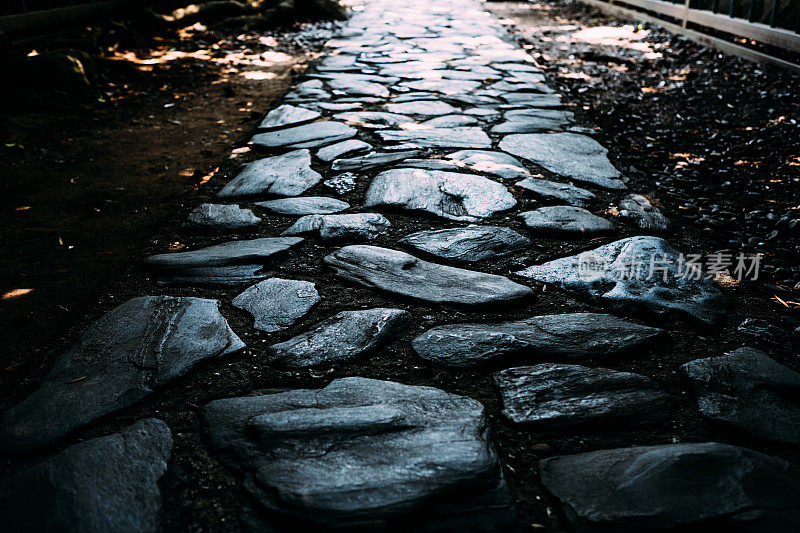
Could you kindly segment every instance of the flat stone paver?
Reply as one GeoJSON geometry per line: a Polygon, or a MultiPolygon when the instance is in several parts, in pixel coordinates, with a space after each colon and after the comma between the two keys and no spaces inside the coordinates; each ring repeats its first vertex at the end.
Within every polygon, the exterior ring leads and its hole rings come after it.
{"type": "Polygon", "coordinates": [[[269,360],[282,367],[299,368],[342,363],[377,350],[392,340],[408,327],[410,320],[410,313],[400,309],[376,308],[364,310],[343,311],[319,323],[310,330],[284,342],[270,346],[269,360]]]}
{"type": "Polygon", "coordinates": [[[443,259],[462,262],[473,262],[512,254],[526,250],[532,241],[512,229],[495,226],[476,226],[461,228],[455,228],[420,232],[408,235],[398,241],[416,249],[443,259]]]}
{"type": "Polygon", "coordinates": [[[420,210],[452,220],[473,222],[512,208],[516,205],[516,201],[504,185],[477,175],[418,169],[394,169],[382,172],[374,178],[366,194],[365,207],[394,206],[409,210],[420,210]]]}
{"type": "Polygon", "coordinates": [[[473,531],[490,531],[510,528],[513,518],[510,499],[496,455],[488,441],[483,406],[477,401],[429,387],[416,387],[388,381],[352,377],[335,380],[322,390],[299,390],[271,395],[221,399],[204,406],[203,417],[213,447],[227,464],[243,472],[246,488],[260,509],[292,518],[295,523],[314,523],[319,527],[349,529],[368,526],[373,530],[383,530],[398,522],[441,529],[455,522],[469,522],[473,531]]]}
{"type": "Polygon", "coordinates": [[[689,272],[679,272],[680,259],[678,250],[662,238],[641,236],[623,239],[580,254],[558,259],[539,265],[529,267],[517,273],[521,276],[552,284],[567,291],[609,307],[623,314],[643,314],[651,319],[673,323],[684,321],[707,326],[718,326],[728,312],[724,296],[718,285],[711,280],[703,278],[697,279],[689,272]]]}
{"type": "Polygon", "coordinates": [[[347,280],[393,293],[432,303],[472,305],[505,303],[532,296],[534,291],[501,276],[457,268],[424,261],[404,252],[372,246],[352,245],[337,250],[325,258],[325,263],[336,271],[337,275],[347,280]]]}
{"type": "Polygon", "coordinates": [[[638,374],[567,364],[548,363],[531,366],[510,368],[493,374],[503,402],[503,415],[514,423],[542,426],[597,425],[631,426],[656,424],[664,421],[670,415],[670,398],[652,379],[638,374]]]}
{"type": "Polygon", "coordinates": [[[539,463],[542,481],[547,490],[570,508],[570,520],[577,527],[640,531],[712,526],[750,531],[790,532],[795,530],[800,514],[795,497],[800,491],[800,469],[781,459],[727,444],[708,442],[635,447],[604,450],[544,459],[539,463]]]}
{"type": "Polygon", "coordinates": [[[217,193],[218,197],[223,198],[258,195],[287,196],[298,196],[321,181],[322,176],[311,168],[311,159],[309,150],[297,150],[283,155],[262,159],[248,164],[234,179],[229,182],[217,193]]]}
{"type": "Polygon", "coordinates": [[[471,367],[498,359],[518,359],[542,361],[552,358],[572,361],[596,357],[606,357],[639,351],[643,352],[666,339],[668,335],[661,329],[640,325],[612,315],[593,313],[568,313],[529,317],[521,320],[498,323],[461,323],[436,326],[412,340],[412,347],[419,356],[436,364],[453,367],[471,367]]]}
{"type": "Polygon", "coordinates": [[[311,310],[321,299],[313,283],[306,281],[271,278],[260,282],[248,288],[233,299],[232,303],[235,307],[245,310],[253,316],[255,329],[268,332],[280,331],[289,327],[311,310]]]}
{"type": "Polygon", "coordinates": [[[11,450],[30,450],[52,444],[95,420],[129,406],[151,394],[154,390],[185,374],[201,361],[224,356],[239,350],[245,346],[220,313],[218,301],[191,297],[146,296],[132,299],[110,311],[89,327],[72,347],[57,359],[37,390],[20,403],[5,411],[0,419],[0,448],[11,450]]]}
{"type": "Polygon", "coordinates": [[[772,359],[759,350],[745,347],[733,351],[727,355],[693,360],[683,365],[683,369],[691,381],[698,395],[698,406],[701,413],[709,419],[766,439],[793,444],[800,444],[800,374],[772,359]]]}
{"type": "Polygon", "coordinates": [[[170,430],[166,423],[157,419],[144,419],[116,433],[77,444],[0,482],[0,516],[7,531],[117,531],[160,532],[159,517],[162,504],[158,482],[167,469],[173,442],[170,430]]]}

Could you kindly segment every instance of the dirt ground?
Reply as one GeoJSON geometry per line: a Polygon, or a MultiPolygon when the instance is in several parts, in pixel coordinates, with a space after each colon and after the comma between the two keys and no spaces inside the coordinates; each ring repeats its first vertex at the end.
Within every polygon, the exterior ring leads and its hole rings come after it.
{"type": "Polygon", "coordinates": [[[0,295],[0,317],[5,339],[0,365],[9,380],[43,366],[42,352],[62,341],[66,331],[125,275],[137,271],[140,253],[183,205],[193,205],[199,188],[213,180],[213,172],[236,148],[245,145],[258,121],[304,69],[331,32],[332,24],[307,25],[301,32],[275,35],[205,36],[187,43],[156,41],[149,53],[116,50],[102,65],[100,86],[94,102],[72,102],[62,93],[38,95],[19,110],[7,105],[0,117],[0,207],[4,221],[0,237],[0,295]]]}
{"type": "MultiPolygon", "coordinates": [[[[186,245],[194,249],[214,240],[185,234],[179,227],[187,212],[235,175],[240,163],[259,156],[241,149],[232,160],[231,151],[244,145],[260,117],[289,85],[293,67],[312,56],[292,51],[288,62],[246,68],[277,74],[258,83],[208,68],[189,68],[168,90],[160,91],[161,77],[145,95],[135,95],[108,106],[95,105],[68,113],[10,114],[2,160],[3,212],[9,214],[2,241],[5,248],[2,289],[35,288],[32,292],[2,302],[9,352],[3,356],[3,407],[26,396],[55,356],[100,314],[128,298],[145,294],[199,295],[221,299],[224,315],[249,348],[223,360],[209,362],[148,399],[81,432],[82,439],[107,434],[148,415],[163,418],[173,431],[175,445],[167,474],[162,478],[163,524],[166,531],[238,531],[244,495],[237,474],[224,467],[207,448],[199,414],[200,406],[216,398],[297,388],[319,388],[338,377],[357,375],[437,387],[482,401],[507,478],[519,504],[520,527],[527,531],[564,531],[568,525],[557,504],[539,485],[536,460],[550,455],[632,445],[713,440],[741,445],[798,462],[797,450],[756,440],[702,420],[679,365],[695,358],[720,354],[743,344],[735,328],[747,317],[760,317],[789,329],[799,325],[790,282],[771,278],[767,284],[736,283],[725,288],[731,315],[721,332],[700,332],[679,328],[671,331],[673,342],[643,353],[584,363],[650,375],[676,400],[672,418],[663,425],[645,429],[529,430],[505,423],[491,377],[494,366],[456,371],[433,367],[414,355],[409,340],[435,325],[455,322],[512,320],[534,315],[597,310],[569,296],[534,284],[537,298],[514,307],[468,312],[463,309],[428,307],[340,281],[321,262],[336,247],[310,239],[267,273],[316,282],[323,301],[292,328],[272,336],[254,331],[249,316],[229,304],[242,288],[159,287],[147,280],[138,267],[144,255],[186,245]],[[406,308],[414,315],[409,331],[374,356],[325,370],[280,371],[263,362],[267,345],[288,339],[341,309],[380,307],[406,308]]],[[[747,227],[744,216],[766,202],[775,212],[774,223],[798,204],[790,156],[800,155],[791,142],[797,139],[797,99],[783,98],[797,90],[797,78],[726,58],[658,32],[633,36],[633,47],[557,39],[564,28],[620,28],[625,25],[557,4],[492,3],[486,7],[517,24],[520,37],[534,43],[531,49],[585,127],[599,127],[598,140],[610,148],[612,161],[630,178],[630,188],[658,198],[677,227],[668,238],[683,250],[714,251],[740,231],[755,232],[766,241],[766,214],[747,227]],[[728,179],[736,193],[718,195],[720,175],[695,155],[715,143],[734,149],[770,144],[769,174],[782,182],[763,181],[762,165],[739,165],[728,179]],[[707,111],[702,100],[714,101],[725,78],[741,93],[739,108],[730,99],[707,111]],[[704,121],[713,113],[717,138],[678,121],[678,113],[687,121],[704,121]],[[741,130],[744,113],[764,123],[786,116],[773,129],[741,130]],[[668,88],[684,70],[691,98],[668,88]],[[698,224],[703,209],[726,226],[698,224]],[[735,202],[732,219],[711,205],[735,202]],[[751,201],[739,191],[753,190],[756,180],[760,197],[751,201]]],[[[527,265],[584,250],[589,244],[536,238],[532,250],[481,266],[488,272],[506,275],[527,265]]],[[[392,212],[390,231],[373,244],[394,248],[399,237],[415,231],[453,226],[448,221],[392,212]]],[[[790,268],[796,243],[787,234],[761,248],[790,268]]],[[[258,212],[266,221],[259,235],[276,235],[291,223],[287,218],[258,212]]],[[[358,205],[374,172],[367,172],[344,201],[358,205]]],[[[0,473],[17,470],[37,458],[2,458],[0,473]]],[[[771,355],[783,363],[800,370],[789,345],[771,355]]],[[[494,222],[525,232],[519,220],[504,213],[494,222]]],[[[535,202],[514,190],[522,209],[536,207],[535,202]]],[[[320,184],[308,195],[330,195],[320,184]]],[[[719,158],[719,168],[728,167],[728,159],[719,158]]]]}

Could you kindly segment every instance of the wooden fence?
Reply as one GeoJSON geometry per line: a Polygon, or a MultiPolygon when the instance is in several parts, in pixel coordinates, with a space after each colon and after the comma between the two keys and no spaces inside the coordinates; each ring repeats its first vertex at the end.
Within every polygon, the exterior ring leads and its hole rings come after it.
{"type": "Polygon", "coordinates": [[[800,53],[800,0],[677,0],[673,2],[662,0],[579,0],[585,4],[590,5],[609,15],[651,22],[677,34],[684,35],[701,44],[757,61],[767,62],[800,71],[800,64],[790,57],[800,53]],[[776,56],[777,50],[788,52],[781,58],[776,56]],[[741,44],[754,44],[757,46],[745,46],[741,44]]]}

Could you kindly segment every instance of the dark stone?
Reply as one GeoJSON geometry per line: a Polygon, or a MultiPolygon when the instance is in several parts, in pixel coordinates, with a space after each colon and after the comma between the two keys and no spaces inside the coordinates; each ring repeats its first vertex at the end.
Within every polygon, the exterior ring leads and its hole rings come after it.
{"type": "Polygon", "coordinates": [[[300,124],[314,120],[322,115],[318,112],[287,104],[284,104],[270,111],[258,127],[261,129],[267,129],[271,130],[300,124]]]}
{"type": "Polygon", "coordinates": [[[243,348],[244,344],[230,328],[218,309],[219,303],[215,300],[187,297],[147,296],[132,299],[108,312],[86,330],[76,344],[58,358],[38,389],[19,404],[6,411],[0,420],[0,447],[15,450],[27,450],[47,446],[95,420],[129,406],[152,393],[155,389],[188,372],[201,361],[226,355],[243,348]]]}
{"type": "Polygon", "coordinates": [[[635,532],[693,527],[703,531],[737,531],[781,533],[794,533],[800,520],[800,509],[797,505],[797,495],[800,491],[800,469],[785,461],[743,448],[717,443],[684,443],[680,444],[613,449],[544,459],[538,462],[542,481],[547,490],[564,503],[567,516],[575,527],[600,531],[635,532]]]}
{"type": "Polygon", "coordinates": [[[492,133],[533,133],[552,130],[560,130],[572,121],[572,113],[566,111],[551,109],[524,109],[506,112],[504,116],[505,122],[498,124],[492,128],[492,133]]]}
{"type": "Polygon", "coordinates": [[[522,423],[562,427],[566,425],[591,424],[638,426],[662,422],[669,417],[671,398],[649,377],[610,369],[592,368],[576,365],[547,363],[538,365],[512,368],[495,373],[494,379],[503,400],[503,415],[515,423],[522,423]]]}
{"type": "Polygon", "coordinates": [[[377,308],[364,310],[343,311],[317,324],[314,328],[287,341],[270,346],[269,360],[281,366],[291,368],[301,368],[342,363],[375,351],[388,343],[405,330],[409,326],[411,315],[402,309],[377,308]]]}
{"type": "Polygon", "coordinates": [[[649,318],[669,323],[687,320],[707,326],[719,326],[726,314],[726,305],[724,296],[717,284],[708,279],[693,279],[691,275],[679,270],[679,252],[666,241],[658,237],[638,236],[619,240],[587,252],[554,260],[540,265],[530,267],[517,273],[521,276],[552,284],[586,299],[597,302],[624,314],[642,314],[649,318]]]}
{"type": "Polygon", "coordinates": [[[309,215],[302,217],[293,225],[282,233],[282,235],[297,235],[315,233],[324,241],[338,241],[360,242],[371,240],[386,232],[391,224],[383,215],[375,213],[358,213],[359,214],[325,215],[309,215]]]}
{"type": "Polygon", "coordinates": [[[250,287],[233,299],[232,303],[235,307],[245,310],[255,318],[254,327],[264,332],[273,332],[282,330],[291,326],[321,300],[314,284],[306,281],[271,278],[260,282],[250,287]]]}
{"type": "Polygon", "coordinates": [[[354,137],[359,131],[340,122],[328,121],[320,121],[315,123],[292,127],[258,134],[253,137],[251,142],[258,146],[269,148],[310,148],[322,146],[354,137]]]}
{"type": "Polygon", "coordinates": [[[334,198],[322,197],[298,197],[296,198],[285,198],[262,202],[258,202],[254,205],[265,208],[275,213],[292,215],[327,214],[336,213],[347,209],[351,206],[348,203],[334,198]]]}
{"type": "Polygon", "coordinates": [[[371,145],[362,141],[354,139],[349,140],[324,147],[317,151],[316,155],[320,160],[328,162],[346,155],[366,152],[372,149],[371,145]]]}
{"type": "Polygon", "coordinates": [[[747,318],[738,326],[737,331],[746,338],[747,342],[757,347],[768,350],[779,349],[791,349],[791,339],[788,332],[766,320],[754,318],[747,318]]]}
{"type": "Polygon", "coordinates": [[[356,125],[368,128],[385,128],[398,126],[407,123],[414,123],[414,120],[405,115],[396,113],[368,111],[357,111],[353,112],[345,112],[334,115],[335,119],[343,121],[351,125],[356,125]]]}
{"type": "Polygon", "coordinates": [[[502,276],[467,270],[427,262],[400,251],[365,245],[351,245],[340,249],[325,257],[324,262],[332,267],[341,278],[393,293],[423,301],[444,304],[477,305],[482,304],[505,303],[532,296],[533,292],[530,288],[517,284],[502,276]]]}
{"type": "Polygon", "coordinates": [[[172,447],[171,433],[167,425],[160,420],[151,418],[139,421],[117,433],[76,444],[55,455],[0,482],[0,517],[5,531],[113,532],[159,532],[159,515],[161,503],[158,481],[166,470],[172,447]]]}
{"type": "Polygon", "coordinates": [[[203,414],[212,444],[226,463],[244,473],[244,487],[253,497],[265,525],[283,524],[296,529],[321,528],[378,531],[391,529],[400,524],[411,530],[444,531],[457,527],[472,531],[508,530],[513,524],[513,510],[496,454],[491,447],[482,405],[477,401],[429,387],[410,386],[392,382],[355,377],[337,379],[322,390],[300,390],[264,396],[223,399],[207,404],[203,414]]]}
{"type": "Polygon", "coordinates": [[[620,173],[610,162],[607,157],[607,150],[592,138],[574,133],[543,133],[541,134],[515,134],[504,137],[499,144],[500,149],[533,162],[552,172],[566,176],[578,181],[587,182],[606,189],[617,190],[626,189],[625,184],[619,179],[620,173]]]}
{"type": "Polygon", "coordinates": [[[646,197],[638,194],[632,194],[627,196],[620,202],[618,210],[620,217],[629,221],[638,228],[653,231],[665,231],[669,225],[668,219],[661,213],[659,209],[653,206],[646,197]]]}
{"type": "Polygon", "coordinates": [[[366,194],[365,207],[386,206],[396,206],[411,210],[422,210],[448,219],[472,222],[512,208],[516,205],[516,201],[504,185],[481,176],[440,171],[432,171],[421,169],[392,169],[380,173],[373,180],[366,194]]]}
{"type": "Polygon", "coordinates": [[[479,124],[479,122],[476,118],[465,115],[446,115],[438,117],[423,122],[422,125],[431,128],[449,128],[456,127],[473,126],[479,124]]]}
{"type": "Polygon", "coordinates": [[[452,367],[470,367],[498,358],[517,356],[535,360],[562,358],[572,360],[599,356],[604,357],[643,349],[668,337],[663,330],[634,323],[611,315],[592,313],[572,313],[537,316],[521,320],[492,324],[462,323],[434,327],[413,340],[412,345],[416,353],[426,360],[452,367]]]}
{"type": "Polygon", "coordinates": [[[615,233],[617,229],[611,222],[582,208],[570,206],[547,206],[531,211],[524,212],[519,215],[524,221],[527,227],[534,232],[545,235],[553,235],[569,237],[591,237],[615,233]]]}
{"type": "Polygon", "coordinates": [[[519,252],[526,249],[530,244],[529,239],[508,228],[493,226],[471,226],[463,228],[452,228],[440,230],[422,231],[403,237],[399,242],[444,259],[465,262],[473,262],[507,255],[519,252]]]}
{"type": "Polygon", "coordinates": [[[146,259],[145,264],[159,283],[177,283],[219,285],[234,285],[248,282],[267,277],[260,272],[277,256],[281,255],[293,246],[302,242],[304,238],[294,237],[279,237],[232,241],[192,251],[152,255],[146,259]]]}
{"type": "Polygon", "coordinates": [[[507,154],[499,152],[476,150],[463,150],[449,155],[448,158],[458,162],[470,170],[476,172],[481,172],[491,174],[503,178],[513,178],[528,174],[527,169],[515,158],[507,154]]]}
{"type": "Polygon", "coordinates": [[[243,209],[237,205],[229,205],[204,203],[193,210],[188,217],[187,226],[199,230],[218,232],[232,231],[256,226],[262,222],[250,209],[243,209]]]}
{"type": "Polygon", "coordinates": [[[391,163],[398,162],[418,155],[422,152],[414,150],[409,150],[390,153],[372,153],[360,157],[341,159],[336,159],[333,163],[331,168],[335,171],[351,171],[353,170],[362,171],[387,165],[391,163]]]}
{"type": "Polygon", "coordinates": [[[419,101],[413,101],[387,104],[385,107],[389,112],[397,114],[427,116],[439,116],[457,113],[458,109],[442,101],[434,101],[423,100],[419,101]]]}
{"type": "Polygon", "coordinates": [[[685,364],[683,368],[691,380],[698,394],[698,406],[701,413],[712,420],[729,425],[766,439],[795,444],[800,443],[800,374],[768,357],[761,351],[751,348],[740,348],[725,356],[698,359],[685,364]]]}
{"type": "Polygon", "coordinates": [[[311,159],[309,150],[297,150],[283,155],[262,159],[249,164],[232,180],[225,185],[216,195],[221,198],[256,195],[261,194],[279,196],[298,196],[321,181],[322,176],[311,168],[311,159]]]}
{"type": "Polygon", "coordinates": [[[595,195],[589,191],[569,184],[560,183],[539,178],[529,177],[515,184],[516,187],[520,187],[540,198],[555,203],[564,203],[578,207],[587,207],[590,203],[596,199],[595,195]]]}
{"type": "Polygon", "coordinates": [[[458,127],[454,128],[402,130],[384,130],[377,133],[383,142],[410,142],[423,147],[440,148],[467,148],[480,149],[491,148],[492,144],[491,140],[482,129],[475,127],[458,127]]]}

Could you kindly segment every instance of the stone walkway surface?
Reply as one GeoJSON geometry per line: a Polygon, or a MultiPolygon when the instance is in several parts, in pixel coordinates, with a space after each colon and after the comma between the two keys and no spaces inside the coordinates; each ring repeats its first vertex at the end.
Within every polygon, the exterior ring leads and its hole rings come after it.
{"type": "MultiPolygon", "coordinates": [[[[511,428],[569,433],[594,424],[603,431],[668,425],[676,399],[654,377],[607,367],[624,357],[635,361],[668,340],[676,324],[688,336],[719,325],[726,317],[726,298],[717,283],[680,275],[673,266],[680,251],[669,241],[667,216],[634,190],[601,143],[585,132],[528,53],[475,0],[373,0],[357,11],[302,81],[266,116],[252,140],[254,158],[216,192],[215,202],[193,206],[185,225],[187,249],[147,256],[142,269],[154,293],[131,299],[102,316],[58,359],[38,389],[0,415],[0,446],[9,453],[38,451],[45,458],[0,482],[0,519],[23,529],[85,531],[156,531],[163,509],[157,481],[168,471],[173,435],[158,411],[113,434],[76,442],[88,428],[188,379],[201,366],[232,358],[249,344],[250,363],[290,375],[331,376],[318,388],[236,390],[208,399],[196,428],[206,455],[234,475],[241,489],[241,529],[263,531],[302,526],[351,530],[495,531],[553,529],[556,523],[605,532],[723,525],[749,531],[795,531],[800,521],[800,469],[781,458],[724,443],[660,440],[660,445],[609,449],[592,444],[529,464],[529,472],[516,472],[500,458],[511,428]],[[496,398],[476,397],[458,383],[463,371],[484,376],[495,388],[496,398]],[[368,363],[376,354],[395,353],[399,345],[413,354],[389,372],[368,363]],[[542,239],[566,243],[580,254],[552,252],[543,261],[527,261],[542,239]],[[517,511],[524,505],[541,505],[561,522],[529,523],[517,511]],[[545,313],[527,312],[544,287],[562,304],[545,313]],[[632,257],[644,263],[636,279],[625,275],[632,257]],[[414,377],[421,367],[439,386],[414,377]],[[608,205],[620,206],[613,223],[606,211],[608,205]],[[672,265],[657,271],[653,258],[672,265]]],[[[759,350],[750,349],[726,356],[718,352],[684,365],[702,417],[771,442],[800,443],[800,376],[759,350]]]]}

